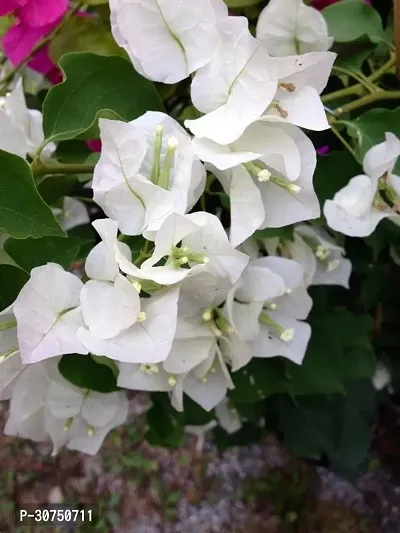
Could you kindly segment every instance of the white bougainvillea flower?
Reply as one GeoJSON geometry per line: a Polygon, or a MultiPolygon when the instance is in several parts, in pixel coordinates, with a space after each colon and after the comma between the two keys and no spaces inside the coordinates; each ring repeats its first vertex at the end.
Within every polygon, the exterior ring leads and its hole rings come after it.
{"type": "Polygon", "coordinates": [[[16,379],[22,371],[24,367],[21,360],[18,347],[17,330],[17,325],[15,317],[12,311],[12,305],[0,312],[0,400],[11,398],[11,393],[13,385],[16,379]]]}
{"type": "Polygon", "coordinates": [[[155,240],[155,248],[152,256],[143,263],[140,268],[118,255],[119,266],[123,272],[136,279],[147,279],[163,285],[169,285],[177,283],[189,275],[193,275],[206,271],[218,277],[227,278],[234,284],[248,262],[248,257],[231,246],[221,223],[217,217],[209,213],[203,212],[197,212],[185,216],[176,214],[172,214],[165,220],[157,233],[155,240]],[[157,266],[158,262],[166,260],[164,266],[157,266]]]}
{"type": "Polygon", "coordinates": [[[65,196],[63,200],[63,205],[62,209],[56,208],[53,209],[53,212],[57,219],[61,227],[66,231],[68,231],[78,226],[90,223],[90,219],[87,208],[83,202],[72,197],[65,196]]]}
{"type": "MultiPolygon", "coordinates": [[[[9,93],[0,107],[0,149],[10,152],[24,158],[28,155],[34,156],[38,147],[43,143],[44,139],[42,124],[42,113],[37,110],[27,108],[23,87],[21,78],[11,93],[9,93]]],[[[49,158],[55,149],[54,143],[49,143],[43,151],[41,157],[44,159],[49,158]]]]}
{"type": "Polygon", "coordinates": [[[370,235],[375,229],[381,220],[387,218],[400,225],[400,178],[392,173],[394,165],[400,153],[400,141],[391,133],[386,133],[386,140],[370,149],[365,156],[363,165],[365,174],[356,176],[350,180],[346,186],[337,192],[332,200],[326,200],[323,211],[329,226],[334,230],[353,237],[365,237],[370,235]],[[380,189],[384,190],[387,201],[381,197],[380,189]]]}
{"type": "Polygon", "coordinates": [[[32,440],[37,442],[44,441],[49,437],[45,428],[44,415],[45,396],[50,382],[48,368],[49,364],[58,363],[58,357],[53,359],[27,365],[16,379],[13,387],[8,419],[4,429],[4,434],[11,436],[16,436],[32,440]]]}
{"type": "Polygon", "coordinates": [[[273,311],[270,311],[267,318],[263,313],[260,317],[261,325],[260,332],[257,338],[251,342],[251,349],[254,357],[261,358],[267,358],[281,356],[286,358],[297,364],[302,364],[311,335],[311,327],[307,323],[273,311]],[[284,338],[278,332],[287,333],[284,338]],[[279,324],[279,332],[275,326],[279,324]]]}
{"type": "Polygon", "coordinates": [[[312,301],[303,284],[303,274],[302,267],[294,261],[285,258],[269,256],[252,260],[243,275],[243,283],[240,279],[228,296],[226,304],[226,310],[229,321],[245,345],[238,354],[237,345],[224,344],[224,353],[232,362],[232,370],[243,367],[252,357],[261,357],[259,347],[265,341],[265,357],[272,357],[278,355],[275,350],[282,349],[280,355],[301,362],[304,356],[308,341],[310,329],[308,325],[300,321],[307,317],[312,307],[312,301]],[[264,283],[259,281],[264,277],[264,283]]]}
{"type": "MultiPolygon", "coordinates": [[[[228,390],[235,388],[228,369],[220,351],[217,349],[217,355],[211,357],[186,375],[183,380],[182,387],[183,392],[199,405],[206,411],[210,411],[216,407],[226,396],[228,390]]],[[[183,402],[176,393],[173,404],[176,409],[183,410],[183,402]]]]}
{"type": "Polygon", "coordinates": [[[268,227],[281,227],[297,222],[317,218],[320,214],[319,201],[314,191],[312,181],[316,163],[316,152],[310,140],[298,127],[278,122],[258,121],[249,126],[238,140],[227,146],[220,145],[207,139],[194,139],[194,149],[199,156],[215,174],[230,197],[231,217],[230,242],[236,247],[253,234],[256,229],[268,227]]]}
{"type": "Polygon", "coordinates": [[[302,0],[271,0],[268,4],[260,13],[255,34],[265,45],[270,55],[275,56],[285,56],[297,54],[302,54],[315,51],[326,51],[333,45],[333,38],[329,37],[327,24],[322,14],[312,6],[306,6],[302,0]]]}
{"type": "Polygon", "coordinates": [[[59,355],[72,353],[87,354],[87,350],[78,339],[76,335],[77,330],[84,325],[80,303],[80,295],[83,285],[79,278],[63,269],[60,265],[50,263],[46,265],[37,267],[32,270],[30,279],[22,289],[13,305],[13,309],[17,322],[18,343],[23,364],[33,363],[59,355]]]}
{"type": "Polygon", "coordinates": [[[204,188],[205,180],[205,172],[200,162],[194,156],[190,137],[177,122],[165,114],[156,112],[149,112],[130,123],[104,119],[100,119],[100,134],[102,142],[102,151],[100,159],[95,168],[93,183],[94,199],[109,217],[118,221],[121,232],[127,235],[138,235],[145,232],[146,238],[159,228],[162,222],[170,213],[177,212],[183,214],[197,201],[204,188]]]}
{"type": "Polygon", "coordinates": [[[232,434],[240,430],[242,426],[241,418],[238,412],[235,408],[231,406],[228,399],[224,399],[221,403],[216,406],[215,410],[216,416],[220,426],[224,429],[227,433],[232,434]]]}
{"type": "Polygon", "coordinates": [[[263,114],[263,118],[269,120],[273,119],[290,123],[310,130],[321,131],[329,128],[325,110],[320,95],[327,84],[337,54],[330,52],[313,52],[303,55],[278,58],[270,58],[278,79],[278,89],[272,102],[263,114]]]}
{"type": "Polygon", "coordinates": [[[228,144],[236,140],[251,123],[260,117],[271,102],[276,92],[278,80],[274,66],[264,48],[250,33],[248,27],[248,20],[244,17],[227,17],[218,24],[220,43],[215,48],[212,61],[197,72],[192,82],[191,95],[194,106],[200,111],[207,114],[197,120],[186,120],[185,124],[195,136],[201,138],[205,137],[221,144],[228,144]]]}
{"type": "Polygon", "coordinates": [[[180,2],[173,0],[110,0],[112,32],[117,43],[126,50],[136,70],[149,79],[164,83],[175,83],[187,78],[190,74],[210,61],[214,49],[217,45],[217,35],[216,24],[218,19],[227,17],[228,13],[227,8],[222,0],[187,0],[180,2]]]}
{"type": "Polygon", "coordinates": [[[124,423],[128,414],[128,402],[125,392],[121,391],[106,394],[77,388],[60,376],[51,382],[46,392],[45,403],[45,427],[53,443],[54,448],[53,455],[57,454],[60,449],[65,446],[70,449],[94,455],[98,452],[106,435],[114,428],[124,423]]]}
{"type": "Polygon", "coordinates": [[[298,263],[303,267],[304,281],[306,287],[313,285],[339,285],[349,289],[349,279],[352,267],[351,263],[348,259],[344,258],[345,250],[336,243],[324,230],[307,225],[302,224],[295,227],[293,241],[285,240],[283,241],[278,238],[263,239],[263,243],[269,254],[278,255],[292,259],[298,263]]]}
{"type": "Polygon", "coordinates": [[[148,298],[140,298],[141,311],[134,324],[112,338],[102,339],[95,336],[87,329],[83,327],[79,329],[77,335],[84,346],[93,354],[105,356],[118,361],[132,363],[156,364],[165,360],[170,350],[175,335],[177,315],[177,304],[179,293],[179,288],[175,287],[156,294],[148,298]]]}

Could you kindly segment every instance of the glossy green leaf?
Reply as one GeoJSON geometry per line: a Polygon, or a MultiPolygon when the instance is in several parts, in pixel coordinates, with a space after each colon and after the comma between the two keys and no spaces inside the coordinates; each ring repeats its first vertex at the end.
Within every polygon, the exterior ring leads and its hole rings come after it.
{"type": "Polygon", "coordinates": [[[147,414],[147,421],[148,429],[145,436],[146,440],[153,446],[164,446],[170,448],[177,448],[181,445],[184,433],[184,415],[173,408],[166,393],[153,393],[151,396],[152,402],[152,406],[147,414]]]}
{"type": "Polygon", "coordinates": [[[268,359],[258,359],[254,358],[247,366],[231,374],[235,388],[229,392],[229,397],[236,402],[247,403],[254,403],[271,396],[288,390],[288,383],[286,379],[284,362],[280,358],[268,359]]]}
{"type": "Polygon", "coordinates": [[[371,5],[367,4],[362,0],[343,0],[330,5],[321,11],[328,25],[328,29],[329,35],[333,37],[336,42],[347,42],[356,40],[366,36],[373,42],[380,42],[384,37],[382,22],[379,14],[371,5]]]}
{"type": "MultiPolygon", "coordinates": [[[[386,132],[391,132],[400,137],[400,107],[392,110],[388,109],[376,108],[370,110],[360,116],[348,124],[348,132],[350,136],[354,137],[357,143],[356,148],[356,154],[361,164],[367,151],[373,146],[384,141],[386,132]]],[[[400,161],[396,166],[397,173],[400,173],[400,161]]]]}
{"type": "Polygon", "coordinates": [[[24,240],[12,239],[8,239],[5,244],[5,249],[20,267],[29,272],[34,268],[51,262],[59,264],[66,269],[69,269],[74,260],[77,258],[81,244],[79,239],[71,236],[67,238],[47,237],[36,240],[31,238],[24,240]]]}
{"type": "Polygon", "coordinates": [[[13,260],[4,250],[0,249],[0,310],[2,310],[14,302],[20,291],[29,278],[29,274],[15,264],[13,260]]]}
{"type": "Polygon", "coordinates": [[[46,236],[57,236],[61,237],[65,235],[55,218],[51,210],[40,196],[35,186],[30,168],[26,161],[16,155],[0,150],[0,229],[12,237],[18,239],[24,239],[30,237],[35,239],[46,236]]]}
{"type": "Polygon", "coordinates": [[[316,169],[314,176],[314,185],[315,191],[322,207],[326,199],[331,199],[337,191],[347,185],[350,179],[363,171],[350,153],[346,151],[341,152],[332,152],[325,156],[319,156],[316,169]]]}
{"type": "Polygon", "coordinates": [[[112,369],[108,365],[98,363],[89,355],[69,354],[63,356],[58,365],[59,370],[62,376],[74,385],[78,387],[104,393],[109,393],[118,390],[116,383],[116,377],[112,369]]]}
{"type": "Polygon", "coordinates": [[[50,90],[43,105],[43,123],[45,136],[48,141],[72,139],[79,137],[88,139],[93,138],[98,138],[99,134],[96,124],[99,117],[127,120],[132,120],[140,116],[149,110],[163,111],[163,105],[153,83],[139,75],[133,68],[130,62],[119,56],[102,56],[89,53],[73,53],[64,55],[59,63],[65,75],[65,81],[50,90]]]}

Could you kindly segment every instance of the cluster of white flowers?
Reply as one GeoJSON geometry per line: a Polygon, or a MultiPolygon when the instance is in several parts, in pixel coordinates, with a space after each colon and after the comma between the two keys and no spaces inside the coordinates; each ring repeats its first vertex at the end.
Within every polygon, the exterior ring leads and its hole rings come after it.
{"type": "Polygon", "coordinates": [[[372,234],[381,220],[386,218],[400,226],[400,177],[392,173],[400,153],[400,141],[393,133],[387,132],[385,141],[373,147],[366,153],[363,163],[364,174],[353,177],[345,187],[336,193],[333,199],[325,202],[324,211],[329,226],[334,230],[353,237],[366,237],[372,234]]]}
{"type": "MultiPolygon", "coordinates": [[[[336,54],[326,51],[332,45],[321,14],[299,1],[271,1],[260,17],[255,38],[250,34],[247,18],[229,16],[223,0],[110,0],[112,29],[116,41],[126,49],[136,69],[148,79],[173,84],[193,74],[190,97],[202,117],[184,122],[193,137],[172,118],[160,112],[149,112],[130,123],[100,119],[102,150],[92,181],[94,199],[107,216],[92,223],[101,239],[86,259],[84,280],[52,263],[34,269],[13,305],[0,314],[0,398],[12,400],[5,433],[38,440],[51,437],[55,452],[62,446],[95,454],[108,431],[126,420],[128,408],[125,391],[103,394],[77,388],[62,377],[57,365],[62,355],[77,354],[109,357],[118,370],[117,385],[122,389],[168,392],[173,406],[182,411],[184,393],[209,412],[216,407],[219,421],[227,431],[235,431],[241,426],[237,413],[230,411],[226,392],[234,387],[231,374],[246,366],[254,358],[285,357],[301,365],[312,331],[306,321],[313,303],[306,290],[310,284],[337,284],[347,287],[351,266],[331,236],[303,222],[320,217],[319,203],[312,185],[317,156],[313,144],[299,127],[319,131],[329,127],[320,97],[330,74],[336,54]],[[207,172],[216,177],[229,197],[231,222],[227,233],[218,215],[193,210],[206,188],[207,172]],[[292,241],[253,238],[256,230],[281,227],[300,222],[292,241]],[[139,256],[133,258],[128,243],[133,236],[145,243],[139,256]]],[[[25,157],[44,139],[34,136],[26,118],[15,117],[14,96],[23,97],[20,85],[1,111],[13,126],[24,124],[24,140],[7,148],[25,157]]],[[[66,199],[66,210],[78,208],[71,199],[66,199]]],[[[87,214],[80,212],[78,219],[87,222],[87,214]]],[[[368,175],[377,180],[375,166],[368,175]]],[[[72,227],[66,219],[63,227],[72,227]]]]}

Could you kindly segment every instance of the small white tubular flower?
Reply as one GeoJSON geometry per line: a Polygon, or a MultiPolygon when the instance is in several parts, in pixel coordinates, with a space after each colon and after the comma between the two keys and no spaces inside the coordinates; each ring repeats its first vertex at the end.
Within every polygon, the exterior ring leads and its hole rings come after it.
{"type": "Polygon", "coordinates": [[[391,174],[397,158],[400,154],[400,142],[392,133],[386,133],[386,140],[370,149],[364,157],[364,174],[353,177],[346,186],[336,193],[333,199],[325,201],[324,214],[330,227],[346,235],[356,237],[367,237],[374,231],[381,220],[387,218],[398,224],[400,223],[399,205],[400,199],[400,177],[391,174]],[[380,193],[381,187],[389,198],[390,204],[383,199],[380,193]]]}
{"type": "Polygon", "coordinates": [[[75,198],[66,196],[63,201],[63,207],[60,211],[55,214],[62,228],[66,231],[68,231],[75,227],[86,224],[90,224],[90,219],[87,208],[83,202],[75,198]]]}
{"type": "Polygon", "coordinates": [[[145,364],[156,364],[162,362],[168,357],[175,334],[177,315],[177,304],[179,293],[178,287],[159,292],[149,298],[141,299],[141,316],[132,326],[125,329],[120,333],[112,338],[102,339],[94,336],[88,329],[80,328],[77,334],[81,342],[92,353],[96,355],[102,355],[121,362],[145,364]]]}
{"type": "Polygon", "coordinates": [[[278,122],[258,121],[249,126],[238,140],[228,146],[223,146],[206,139],[194,139],[195,151],[214,173],[230,197],[231,207],[231,219],[230,242],[234,245],[239,245],[254,233],[257,228],[280,227],[302,221],[317,218],[320,214],[319,201],[314,191],[312,182],[316,163],[316,153],[313,144],[298,127],[278,122]]]}
{"type": "Polygon", "coordinates": [[[72,353],[87,354],[87,350],[78,339],[76,335],[77,330],[84,325],[80,303],[80,295],[83,285],[79,278],[53,263],[32,269],[30,279],[22,289],[13,305],[13,309],[17,322],[18,342],[22,360],[24,364],[33,363],[59,355],[72,353]]]}
{"type": "Polygon", "coordinates": [[[139,268],[118,255],[119,266],[123,272],[137,279],[147,279],[163,285],[169,285],[177,283],[189,276],[206,271],[218,277],[227,278],[233,283],[239,278],[249,259],[246,255],[238,251],[229,244],[228,238],[219,219],[214,215],[203,212],[197,212],[185,216],[176,214],[169,215],[161,226],[155,238],[155,248],[151,257],[145,261],[139,268]],[[163,259],[167,259],[165,266],[155,266],[163,259]]]}
{"type": "Polygon", "coordinates": [[[87,391],[76,387],[58,375],[56,379],[52,380],[47,389],[45,399],[45,427],[52,440],[54,448],[53,455],[57,454],[60,448],[64,447],[93,455],[98,452],[106,435],[114,428],[124,423],[128,414],[128,403],[126,395],[123,391],[105,394],[92,391],[87,391]]]}
{"type": "Polygon", "coordinates": [[[391,382],[391,375],[387,367],[382,362],[378,362],[375,373],[372,379],[372,383],[374,388],[378,391],[382,390],[388,386],[391,382]]]}
{"type": "Polygon", "coordinates": [[[117,43],[127,51],[134,66],[139,73],[154,81],[165,83],[175,83],[187,78],[190,74],[209,62],[217,42],[217,35],[216,24],[218,19],[227,17],[228,11],[222,0],[187,0],[183,3],[172,0],[110,0],[112,32],[117,43]]]}
{"type": "MultiPolygon", "coordinates": [[[[39,110],[27,109],[21,78],[11,93],[9,93],[4,102],[0,107],[0,149],[10,152],[24,158],[28,155],[33,156],[38,148],[44,140],[42,124],[42,114],[39,110]]],[[[55,148],[54,143],[49,143],[42,154],[42,158],[50,157],[55,148]]]]}
{"type": "Polygon", "coordinates": [[[315,51],[326,51],[333,45],[333,38],[328,37],[328,27],[322,14],[314,8],[304,4],[303,0],[271,0],[267,6],[261,12],[257,24],[256,35],[265,45],[269,54],[273,56],[284,56],[307,53],[315,51]]]}
{"type": "Polygon", "coordinates": [[[144,233],[146,238],[151,238],[166,217],[173,212],[184,214],[204,190],[205,180],[205,171],[198,159],[194,156],[190,137],[177,122],[165,114],[157,112],[148,112],[141,117],[129,123],[104,119],[100,119],[100,131],[102,143],[102,154],[95,169],[93,183],[94,199],[110,218],[118,221],[121,232],[127,235],[138,235],[144,233]]]}
{"type": "Polygon", "coordinates": [[[272,103],[262,117],[270,121],[272,116],[275,120],[291,123],[306,129],[318,131],[327,130],[329,126],[323,104],[319,96],[327,84],[337,54],[330,52],[313,52],[303,55],[278,58],[271,58],[278,80],[278,88],[272,103]]]}
{"type": "Polygon", "coordinates": [[[241,418],[238,412],[235,408],[231,407],[228,399],[224,399],[221,403],[216,406],[215,410],[216,416],[220,426],[224,429],[227,433],[232,434],[240,430],[242,426],[241,418]]]}
{"type": "MultiPolygon", "coordinates": [[[[292,252],[292,258],[303,266],[306,286],[310,285],[338,285],[349,289],[349,280],[352,269],[351,261],[345,258],[345,250],[336,243],[324,230],[307,225],[300,225],[295,228],[295,244],[299,240],[305,245],[315,260],[315,270],[311,266],[311,259],[304,263],[298,253],[300,245],[292,252]],[[312,276],[309,275],[313,272],[312,276]]],[[[286,243],[291,251],[293,248],[292,243],[286,243]]]]}
{"type": "Polygon", "coordinates": [[[273,65],[263,46],[249,32],[247,19],[243,17],[227,17],[218,24],[220,43],[214,48],[214,55],[210,63],[197,72],[192,83],[191,95],[194,106],[206,115],[196,120],[186,120],[185,124],[195,136],[208,138],[218,143],[226,145],[236,140],[243,132],[247,126],[260,117],[271,102],[277,89],[278,79],[273,65]]]}

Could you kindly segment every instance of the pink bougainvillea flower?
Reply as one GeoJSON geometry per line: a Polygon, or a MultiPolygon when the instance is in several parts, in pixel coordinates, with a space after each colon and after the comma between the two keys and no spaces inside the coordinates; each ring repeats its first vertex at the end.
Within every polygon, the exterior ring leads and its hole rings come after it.
{"type": "Polygon", "coordinates": [[[325,145],[318,147],[316,150],[319,155],[323,156],[328,154],[330,150],[330,147],[328,145],[325,145]]]}
{"type": "Polygon", "coordinates": [[[66,12],[68,5],[68,0],[1,0],[0,11],[0,16],[10,13],[14,13],[18,19],[30,26],[38,27],[45,26],[52,23],[61,17],[66,12]]]}
{"type": "Polygon", "coordinates": [[[87,140],[86,143],[90,150],[97,153],[101,152],[102,145],[100,140],[87,140]]]}
{"type": "MultiPolygon", "coordinates": [[[[21,21],[10,28],[5,35],[3,39],[3,45],[4,51],[9,60],[15,65],[20,64],[30,53],[32,49],[39,41],[56,27],[60,23],[60,18],[50,24],[39,27],[30,26],[21,21]]],[[[29,63],[29,67],[43,74],[47,74],[55,66],[48,55],[47,48],[42,48],[29,63]]]]}

